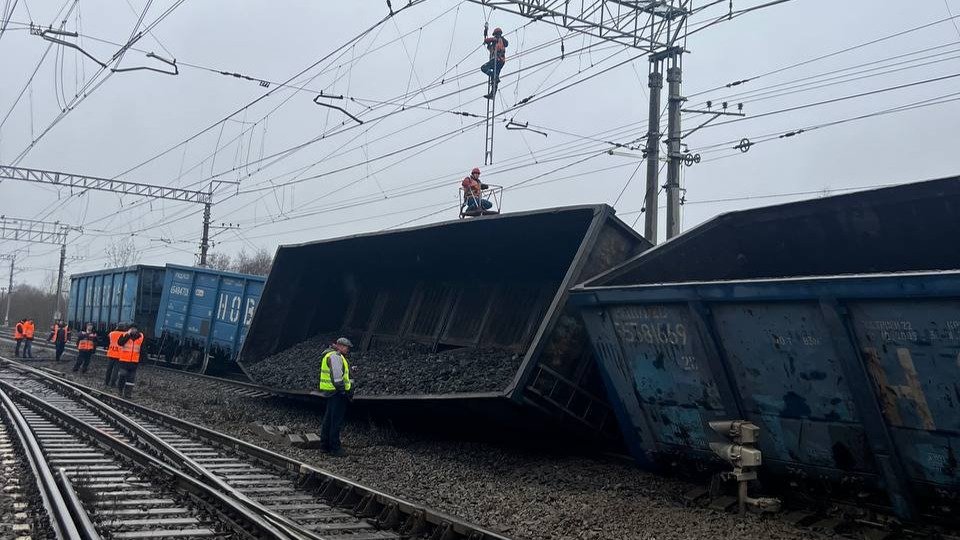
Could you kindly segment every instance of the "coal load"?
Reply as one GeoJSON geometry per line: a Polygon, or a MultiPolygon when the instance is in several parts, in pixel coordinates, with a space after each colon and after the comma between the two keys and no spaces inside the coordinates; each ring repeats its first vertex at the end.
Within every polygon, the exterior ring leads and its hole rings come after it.
{"type": "MultiPolygon", "coordinates": [[[[504,390],[518,370],[523,357],[519,354],[494,348],[462,348],[434,353],[428,345],[415,342],[403,342],[362,352],[353,352],[349,355],[351,374],[356,396],[437,394],[491,392],[504,390]]],[[[331,342],[331,338],[318,336],[297,344],[248,367],[248,372],[257,383],[271,387],[301,390],[313,390],[317,388],[321,355],[331,342]]]]}

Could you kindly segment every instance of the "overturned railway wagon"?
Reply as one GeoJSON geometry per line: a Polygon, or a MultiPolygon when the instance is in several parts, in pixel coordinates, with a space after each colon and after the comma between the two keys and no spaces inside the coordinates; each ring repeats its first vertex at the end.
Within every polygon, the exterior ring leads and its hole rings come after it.
{"type": "MultiPolygon", "coordinates": [[[[478,422],[534,428],[555,424],[544,419],[570,421],[599,433],[616,433],[616,424],[606,402],[582,325],[567,303],[570,286],[619,263],[648,248],[649,244],[616,217],[612,208],[602,205],[562,208],[443,223],[404,230],[355,236],[280,248],[240,355],[240,365],[254,380],[276,387],[263,373],[296,369],[288,365],[272,366],[279,353],[316,336],[346,335],[357,344],[357,355],[371,355],[406,342],[431,352],[498,351],[445,374],[455,391],[384,390],[361,386],[372,379],[378,365],[357,361],[354,371],[358,384],[355,406],[372,410],[388,410],[393,418],[426,416],[469,429],[478,422]],[[510,362],[503,383],[491,388],[489,378],[504,371],[500,362],[510,362]],[[463,382],[479,375],[477,388],[463,388],[463,382]]],[[[312,350],[299,375],[306,384],[286,389],[295,394],[307,394],[316,383],[319,350],[312,350]]],[[[424,378],[438,378],[421,357],[413,356],[405,369],[424,378]]]]}
{"type": "Polygon", "coordinates": [[[571,296],[586,324],[610,399],[630,450],[639,463],[651,467],[716,460],[708,443],[722,441],[706,424],[713,420],[747,419],[760,426],[765,478],[785,479],[855,496],[864,504],[890,505],[905,519],[932,514],[955,520],[960,503],[960,271],[960,186],[960,180],[952,178],[728,214],[719,217],[576,288],[571,296]]]}
{"type": "Polygon", "coordinates": [[[168,264],[165,270],[164,285],[154,330],[158,343],[158,353],[171,364],[199,366],[201,372],[213,372],[230,371],[251,322],[266,279],[261,276],[229,272],[199,267],[191,267],[168,264]]]}

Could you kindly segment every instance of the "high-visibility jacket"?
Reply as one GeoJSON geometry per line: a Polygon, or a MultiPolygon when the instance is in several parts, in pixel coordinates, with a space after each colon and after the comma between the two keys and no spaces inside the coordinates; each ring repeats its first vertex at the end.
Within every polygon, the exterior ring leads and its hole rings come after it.
{"type": "Polygon", "coordinates": [[[114,359],[119,359],[120,355],[120,347],[118,343],[119,338],[125,333],[119,330],[115,330],[110,332],[108,336],[109,340],[109,344],[107,352],[107,357],[114,359]]]}
{"type": "Polygon", "coordinates": [[[134,363],[138,363],[140,360],[140,350],[144,337],[141,333],[138,338],[127,340],[120,348],[118,360],[121,362],[134,363]]]}
{"type": "Polygon", "coordinates": [[[493,36],[494,37],[488,37],[484,39],[484,43],[487,47],[490,54],[490,59],[496,57],[498,62],[501,64],[505,63],[505,51],[508,44],[506,38],[493,36]]]}
{"type": "Polygon", "coordinates": [[[81,332],[79,336],[78,347],[78,351],[93,351],[95,348],[95,344],[96,334],[92,332],[81,332]]]}
{"type": "Polygon", "coordinates": [[[57,324],[54,324],[51,332],[50,339],[56,342],[59,341],[66,342],[68,338],[69,329],[70,328],[66,325],[61,326],[57,324]]]}
{"type": "MultiPolygon", "coordinates": [[[[320,391],[332,392],[337,390],[332,377],[329,359],[333,354],[338,353],[336,350],[328,350],[323,357],[321,363],[319,386],[320,391]]],[[[343,365],[343,380],[344,390],[350,391],[352,386],[349,374],[349,365],[345,355],[340,354],[343,365]]]]}
{"type": "Polygon", "coordinates": [[[33,340],[35,331],[35,324],[31,321],[26,321],[23,326],[23,338],[33,340]]]}
{"type": "Polygon", "coordinates": [[[14,333],[14,337],[17,341],[18,340],[22,339],[24,337],[23,332],[24,326],[23,328],[23,323],[16,323],[14,333]]]}

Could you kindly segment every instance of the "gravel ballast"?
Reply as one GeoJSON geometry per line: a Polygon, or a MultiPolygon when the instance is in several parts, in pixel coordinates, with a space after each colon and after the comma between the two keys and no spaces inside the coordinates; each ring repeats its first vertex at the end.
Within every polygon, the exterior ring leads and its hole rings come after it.
{"type": "MultiPolygon", "coordinates": [[[[403,342],[362,352],[354,351],[348,355],[356,395],[407,395],[497,391],[504,389],[515,376],[522,360],[522,355],[507,351],[489,348],[481,349],[463,348],[433,353],[427,345],[414,342],[403,342]]],[[[331,343],[331,337],[318,336],[295,345],[255,364],[244,366],[256,383],[271,387],[301,390],[314,390],[317,386],[320,361],[323,353],[331,343]]]]}
{"type": "MultiPolygon", "coordinates": [[[[301,403],[272,399],[249,399],[191,376],[143,366],[138,376],[135,401],[315,465],[368,486],[422,504],[520,540],[631,540],[772,539],[787,540],[825,537],[810,530],[797,528],[774,517],[738,516],[686,504],[682,495],[696,485],[647,473],[621,460],[526,450],[508,446],[434,439],[402,433],[363,421],[352,421],[343,434],[347,457],[333,458],[314,450],[294,449],[259,437],[250,428],[251,421],[287,426],[295,430],[317,430],[323,414],[301,403]]],[[[103,377],[104,361],[95,358],[88,375],[74,377],[80,382],[99,387],[103,377]]],[[[45,360],[34,364],[70,372],[73,357],[59,364],[45,360]]]]}

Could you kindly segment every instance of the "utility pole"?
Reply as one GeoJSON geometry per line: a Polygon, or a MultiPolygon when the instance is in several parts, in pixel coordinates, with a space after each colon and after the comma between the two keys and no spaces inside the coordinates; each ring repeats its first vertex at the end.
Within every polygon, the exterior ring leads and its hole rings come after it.
{"type": "Polygon", "coordinates": [[[660,120],[660,99],[663,80],[661,69],[662,62],[659,55],[652,55],[650,59],[649,82],[649,116],[647,142],[645,154],[647,162],[647,170],[646,193],[644,205],[645,217],[644,236],[651,244],[656,245],[658,241],[658,204],[659,182],[659,168],[660,120]]]}
{"type": "Polygon", "coordinates": [[[200,253],[199,266],[203,267],[207,267],[207,255],[209,247],[209,234],[211,214],[211,207],[213,184],[211,183],[208,190],[209,200],[204,204],[203,219],[202,232],[200,248],[200,253]]]}
{"type": "Polygon", "coordinates": [[[15,259],[14,255],[7,255],[3,258],[9,258],[10,263],[9,272],[9,277],[6,302],[5,313],[3,323],[4,327],[9,327],[9,318],[11,302],[11,298],[13,290],[14,263],[15,259]]]}
{"type": "Polygon", "coordinates": [[[667,181],[665,187],[667,202],[666,227],[666,236],[668,240],[680,234],[680,173],[683,156],[681,152],[681,106],[684,100],[680,93],[682,79],[681,60],[682,51],[674,50],[668,60],[667,78],[669,99],[668,106],[668,152],[667,181]]]}
{"type": "Polygon", "coordinates": [[[54,319],[59,319],[62,317],[61,304],[62,300],[61,295],[64,275],[66,255],[66,243],[61,244],[59,266],[56,290],[56,295],[55,299],[56,303],[54,319]]]}

